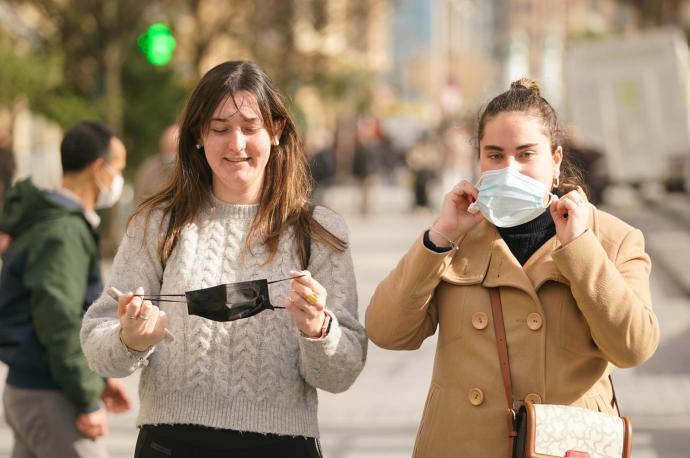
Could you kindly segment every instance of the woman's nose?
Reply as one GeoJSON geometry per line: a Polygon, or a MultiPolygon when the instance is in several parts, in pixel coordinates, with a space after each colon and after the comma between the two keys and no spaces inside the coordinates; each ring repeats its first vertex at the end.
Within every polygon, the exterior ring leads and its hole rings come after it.
{"type": "Polygon", "coordinates": [[[231,150],[239,152],[244,150],[246,145],[246,140],[244,135],[240,129],[234,129],[230,132],[228,144],[231,150]]]}

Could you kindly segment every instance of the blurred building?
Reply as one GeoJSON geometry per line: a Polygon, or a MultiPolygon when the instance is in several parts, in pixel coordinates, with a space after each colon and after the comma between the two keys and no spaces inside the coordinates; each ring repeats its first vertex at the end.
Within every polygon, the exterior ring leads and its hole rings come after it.
{"type": "Polygon", "coordinates": [[[440,121],[439,117],[457,114],[466,106],[475,105],[487,90],[486,83],[491,81],[491,75],[495,73],[500,44],[496,36],[499,0],[397,0],[392,8],[392,44],[393,66],[388,77],[403,100],[416,106],[426,120],[432,124],[440,121]]]}
{"type": "Polygon", "coordinates": [[[538,80],[546,97],[558,107],[564,102],[563,63],[569,44],[572,40],[594,39],[633,32],[641,28],[671,24],[682,25],[690,23],[690,0],[659,0],[654,2],[635,0],[396,0],[392,7],[392,47],[393,65],[389,77],[403,99],[426,105],[425,114],[434,113],[449,89],[459,91],[464,105],[473,111],[491,95],[507,87],[508,83],[524,75],[538,80]]]}

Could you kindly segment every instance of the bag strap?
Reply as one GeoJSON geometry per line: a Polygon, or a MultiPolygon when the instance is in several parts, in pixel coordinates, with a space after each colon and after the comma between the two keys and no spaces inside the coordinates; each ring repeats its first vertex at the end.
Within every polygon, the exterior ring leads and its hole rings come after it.
{"type": "Polygon", "coordinates": [[[617,401],[615,390],[613,382],[612,377],[613,376],[609,375],[609,379],[611,386],[613,398],[613,402],[619,417],[622,417],[619,405],[617,401]]]}
{"type": "MultiPolygon", "coordinates": [[[[489,288],[491,300],[491,306],[499,358],[507,403],[509,412],[514,416],[515,414],[513,406],[512,385],[510,374],[510,370],[507,345],[500,293],[499,288],[489,288]]],[[[619,417],[622,417],[616,396],[612,376],[608,375],[611,385],[614,404],[619,417]]],[[[515,433],[513,426],[511,422],[511,436],[515,433]]]]}
{"type": "Polygon", "coordinates": [[[515,428],[515,412],[513,406],[513,402],[512,385],[510,373],[509,359],[501,301],[499,288],[489,288],[493,321],[496,338],[498,353],[503,381],[508,412],[509,450],[508,456],[512,457],[513,453],[514,439],[517,435],[515,428]]]}

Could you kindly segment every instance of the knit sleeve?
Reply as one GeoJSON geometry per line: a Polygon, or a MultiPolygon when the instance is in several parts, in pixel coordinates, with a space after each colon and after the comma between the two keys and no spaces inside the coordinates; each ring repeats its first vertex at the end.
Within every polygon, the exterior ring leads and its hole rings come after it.
{"type": "MultiPolygon", "coordinates": [[[[167,222],[159,211],[153,211],[146,222],[146,215],[140,215],[129,224],[113,262],[111,278],[108,284],[124,292],[134,291],[137,287],[142,286],[146,294],[159,294],[163,270],[159,257],[159,237],[165,233],[164,226],[167,222]]],[[[88,309],[82,321],[81,334],[81,345],[91,368],[104,377],[123,377],[129,375],[144,364],[152,352],[153,348],[146,352],[132,352],[121,342],[119,334],[120,327],[116,300],[104,293],[88,309]]]]}
{"type": "MultiPolygon", "coordinates": [[[[352,385],[364,366],[367,349],[367,340],[364,328],[358,318],[358,302],[353,264],[349,246],[345,251],[341,252],[323,244],[314,242],[312,246],[312,257],[308,269],[327,291],[326,309],[331,313],[331,323],[329,333],[322,339],[300,338],[300,370],[307,383],[317,388],[334,393],[344,391],[352,385]]],[[[314,216],[325,228],[338,237],[347,242],[347,228],[343,219],[333,212],[322,207],[317,207],[314,216]]]]}

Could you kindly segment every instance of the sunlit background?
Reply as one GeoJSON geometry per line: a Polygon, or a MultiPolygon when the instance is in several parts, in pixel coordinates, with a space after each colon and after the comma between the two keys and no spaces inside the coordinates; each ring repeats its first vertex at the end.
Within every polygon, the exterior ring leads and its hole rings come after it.
{"type": "MultiPolygon", "coordinates": [[[[690,0],[0,0],[0,147],[13,151],[16,161],[13,180],[31,176],[38,185],[52,187],[60,182],[59,144],[63,131],[81,119],[102,119],[122,136],[128,150],[127,187],[121,203],[105,216],[103,246],[105,275],[135,200],[134,178],[140,165],[159,151],[159,135],[176,119],[188,93],[204,72],[224,60],[251,59],[259,63],[284,93],[304,139],[315,181],[315,199],[343,213],[350,225],[362,315],[372,291],[423,228],[432,222],[443,192],[459,180],[475,178],[476,119],[482,105],[523,75],[535,79],[563,121],[563,144],[583,170],[591,200],[644,230],[654,263],[655,304],[664,335],[658,354],[644,367],[614,374],[623,410],[633,418],[636,457],[690,457],[690,257],[690,121],[688,115],[690,0]]],[[[326,457],[409,457],[430,377],[434,340],[415,353],[384,352],[371,345],[368,365],[352,390],[337,397],[322,393],[320,412],[326,457]]],[[[136,436],[133,414],[112,418],[108,445],[113,457],[130,456],[136,436]]],[[[10,456],[11,434],[0,418],[0,457],[10,456]]],[[[136,377],[130,377],[131,392],[136,392],[136,377]]]]}

